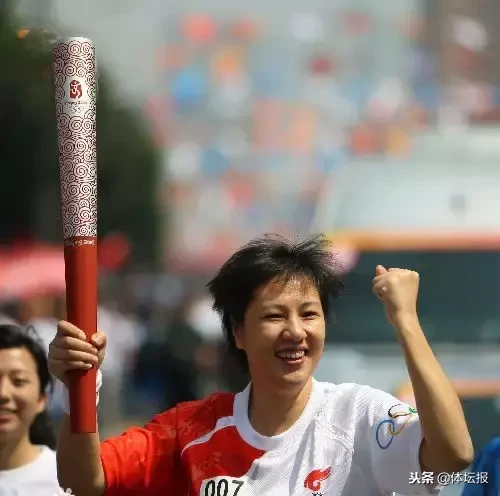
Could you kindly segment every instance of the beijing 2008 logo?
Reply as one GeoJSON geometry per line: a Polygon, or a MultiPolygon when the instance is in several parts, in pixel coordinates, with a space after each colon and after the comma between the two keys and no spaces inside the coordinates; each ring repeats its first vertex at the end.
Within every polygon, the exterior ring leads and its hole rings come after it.
{"type": "Polygon", "coordinates": [[[79,99],[82,97],[83,93],[82,87],[80,82],[76,80],[72,80],[70,83],[69,88],[69,97],[72,99],[79,99]]]}

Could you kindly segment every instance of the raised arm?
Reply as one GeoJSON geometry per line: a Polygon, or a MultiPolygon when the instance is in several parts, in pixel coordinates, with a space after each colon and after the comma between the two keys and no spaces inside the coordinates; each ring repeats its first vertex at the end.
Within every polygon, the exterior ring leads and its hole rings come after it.
{"type": "Polygon", "coordinates": [[[421,470],[435,473],[461,471],[471,463],[474,455],[472,442],[468,430],[459,398],[432,351],[420,326],[417,314],[417,299],[419,283],[419,276],[416,272],[400,269],[386,269],[378,265],[373,283],[373,291],[383,301],[388,320],[395,328],[396,334],[403,351],[412,385],[423,434],[423,438],[420,449],[421,470]]]}
{"type": "Polygon", "coordinates": [[[106,487],[103,467],[100,456],[100,442],[98,433],[80,434],[71,434],[69,418],[67,415],[63,420],[60,429],[57,450],[57,466],[58,480],[61,487],[66,490],[71,488],[72,494],[78,496],[82,495],[95,496],[100,496],[104,495],[106,487]]]}
{"type": "MultiPolygon", "coordinates": [[[[61,487],[65,489],[71,489],[72,493],[77,495],[100,496],[105,492],[105,482],[103,469],[100,457],[100,442],[98,433],[78,434],[72,434],[70,427],[69,416],[65,416],[61,424],[57,449],[57,462],[58,480],[61,487]]],[[[87,370],[93,366],[99,367],[104,359],[106,340],[104,333],[98,333],[94,336],[91,343],[86,342],[86,336],[81,330],[69,323],[63,321],[58,324],[56,336],[49,346],[49,365],[51,373],[67,387],[67,372],[71,370],[87,370]]],[[[69,411],[69,406],[65,404],[65,409],[69,411]]]]}
{"type": "MultiPolygon", "coordinates": [[[[57,466],[59,483],[62,488],[69,489],[77,496],[105,496],[151,495],[186,493],[185,480],[182,470],[177,442],[177,427],[176,408],[156,417],[144,427],[133,428],[114,438],[100,442],[98,433],[90,434],[72,434],[68,416],[62,422],[57,450],[57,466]]],[[[85,342],[85,337],[81,331],[67,322],[61,322],[58,326],[57,335],[50,347],[49,360],[51,371],[61,382],[66,383],[66,372],[71,369],[86,369],[89,365],[100,366],[104,357],[106,340],[104,333],[97,333],[92,340],[92,345],[85,342]]]]}

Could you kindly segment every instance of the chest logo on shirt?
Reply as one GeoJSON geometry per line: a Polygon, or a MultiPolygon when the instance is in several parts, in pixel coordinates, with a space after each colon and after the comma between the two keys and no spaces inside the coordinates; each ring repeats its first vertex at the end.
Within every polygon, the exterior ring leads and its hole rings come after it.
{"type": "Polygon", "coordinates": [[[331,473],[331,467],[324,469],[316,469],[310,472],[304,481],[304,487],[312,491],[312,496],[322,496],[321,490],[322,482],[328,479],[331,473]]]}

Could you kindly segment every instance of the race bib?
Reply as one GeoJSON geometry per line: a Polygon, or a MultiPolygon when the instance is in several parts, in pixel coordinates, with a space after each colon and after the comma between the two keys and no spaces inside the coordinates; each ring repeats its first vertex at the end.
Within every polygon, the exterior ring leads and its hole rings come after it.
{"type": "Polygon", "coordinates": [[[247,480],[242,478],[235,478],[224,476],[220,476],[203,481],[200,491],[200,496],[250,496],[250,494],[247,480]]]}

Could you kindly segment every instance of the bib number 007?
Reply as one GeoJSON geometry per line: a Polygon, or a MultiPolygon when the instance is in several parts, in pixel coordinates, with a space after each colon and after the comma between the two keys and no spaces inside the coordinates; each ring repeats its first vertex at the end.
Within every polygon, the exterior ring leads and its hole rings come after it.
{"type": "Polygon", "coordinates": [[[224,477],[217,477],[205,481],[202,485],[200,493],[200,496],[248,496],[246,489],[246,485],[244,480],[224,477]]]}

